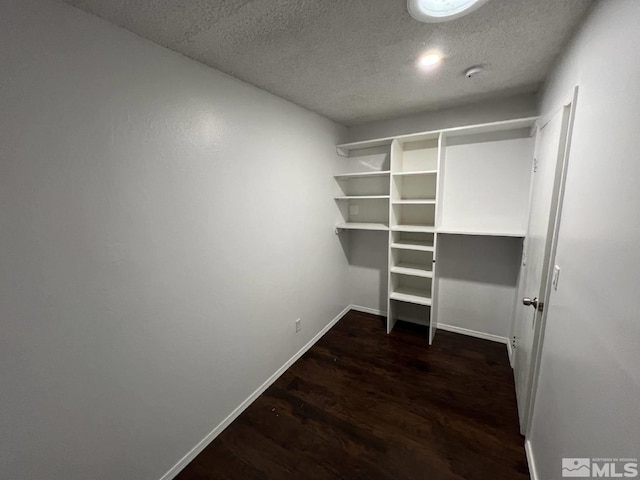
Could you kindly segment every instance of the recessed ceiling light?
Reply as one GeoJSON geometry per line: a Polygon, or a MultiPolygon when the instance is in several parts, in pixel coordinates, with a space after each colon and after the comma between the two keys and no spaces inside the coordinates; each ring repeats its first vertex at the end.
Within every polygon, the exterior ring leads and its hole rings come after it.
{"type": "Polygon", "coordinates": [[[425,70],[430,70],[436,68],[441,62],[443,57],[441,53],[433,51],[429,51],[422,55],[418,58],[417,65],[420,69],[425,70]]]}
{"type": "Polygon", "coordinates": [[[488,0],[408,0],[408,10],[412,17],[419,21],[431,23],[447,21],[455,19],[465,15],[478,8],[488,0]]]}

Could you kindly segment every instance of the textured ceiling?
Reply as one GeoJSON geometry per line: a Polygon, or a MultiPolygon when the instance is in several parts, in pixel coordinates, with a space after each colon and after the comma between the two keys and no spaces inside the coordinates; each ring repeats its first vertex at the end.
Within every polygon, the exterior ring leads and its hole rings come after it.
{"type": "Polygon", "coordinates": [[[536,91],[552,67],[556,58],[591,4],[592,0],[492,0],[466,17],[441,24],[423,24],[412,19],[407,12],[406,0],[66,0],[71,4],[108,20],[154,42],[243,80],[346,125],[352,125],[430,109],[449,107],[481,99],[536,91]],[[421,52],[437,46],[447,57],[438,71],[427,73],[416,71],[415,61],[421,52]],[[468,80],[462,73],[468,67],[478,63],[488,65],[485,74],[468,80]]]}

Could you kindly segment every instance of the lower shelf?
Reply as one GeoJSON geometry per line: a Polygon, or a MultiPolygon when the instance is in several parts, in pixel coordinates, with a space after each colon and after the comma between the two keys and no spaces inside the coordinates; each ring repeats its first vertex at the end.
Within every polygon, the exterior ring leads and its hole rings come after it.
{"type": "Polygon", "coordinates": [[[435,249],[432,241],[430,242],[415,240],[395,240],[391,245],[391,249],[409,250],[422,251],[433,252],[435,249]]]}
{"type": "Polygon", "coordinates": [[[358,223],[351,222],[338,224],[336,226],[337,229],[344,229],[365,230],[384,231],[388,231],[389,227],[383,223],[358,223]]]}
{"type": "Polygon", "coordinates": [[[406,287],[399,287],[390,294],[390,299],[400,301],[421,305],[430,306],[432,305],[432,299],[425,295],[425,292],[418,289],[414,289],[406,287]]]}
{"type": "Polygon", "coordinates": [[[391,266],[391,272],[394,273],[419,277],[428,278],[433,278],[433,272],[427,266],[410,264],[404,263],[400,263],[402,264],[391,266]]]}

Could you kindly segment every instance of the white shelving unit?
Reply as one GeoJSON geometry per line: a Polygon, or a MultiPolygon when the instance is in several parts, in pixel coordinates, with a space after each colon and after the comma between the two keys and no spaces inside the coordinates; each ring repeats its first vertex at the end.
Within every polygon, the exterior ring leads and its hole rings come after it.
{"type": "Polygon", "coordinates": [[[435,280],[436,228],[438,177],[441,151],[440,146],[441,133],[437,132],[413,138],[394,139],[391,145],[391,164],[389,221],[390,225],[388,257],[389,261],[387,315],[387,332],[391,332],[403,309],[409,304],[413,305],[413,321],[429,326],[431,340],[435,332],[435,317],[431,314],[435,309],[435,299],[433,292],[435,280]]]}
{"type": "Polygon", "coordinates": [[[336,192],[334,197],[340,216],[336,224],[336,230],[356,230],[389,231],[388,216],[388,207],[390,199],[389,181],[390,177],[389,156],[389,146],[385,146],[383,141],[379,145],[369,146],[364,149],[354,150],[352,156],[345,161],[345,167],[350,170],[343,173],[339,173],[334,176],[336,188],[336,192]]]}
{"type": "MultiPolygon", "coordinates": [[[[342,173],[334,177],[341,188],[335,199],[342,214],[337,229],[388,230],[388,263],[387,330],[390,334],[398,318],[429,326],[429,343],[433,341],[439,317],[452,315],[456,308],[450,304],[455,285],[451,278],[439,278],[443,264],[448,276],[465,271],[465,266],[455,265],[456,258],[438,256],[438,245],[449,237],[463,235],[470,239],[504,237],[516,239],[503,241],[519,241],[525,237],[531,177],[534,127],[537,117],[520,119],[349,143],[337,146],[337,152],[359,169],[366,165],[370,170],[342,173]],[[445,303],[439,305],[441,288],[446,289],[445,303]],[[377,162],[371,161],[374,155],[382,155],[377,162]]],[[[481,280],[482,272],[473,272],[474,277],[465,288],[475,288],[472,283],[481,280]]],[[[482,251],[467,250],[466,259],[482,251]]]]}

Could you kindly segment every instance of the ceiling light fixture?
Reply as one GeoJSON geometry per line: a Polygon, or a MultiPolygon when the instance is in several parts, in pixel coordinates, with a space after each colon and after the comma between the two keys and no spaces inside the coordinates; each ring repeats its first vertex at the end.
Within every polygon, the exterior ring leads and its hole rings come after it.
{"type": "Polygon", "coordinates": [[[426,71],[431,70],[437,67],[441,62],[443,57],[441,53],[433,51],[429,51],[419,57],[417,62],[417,66],[421,69],[426,71]]]}
{"type": "Polygon", "coordinates": [[[488,0],[408,0],[408,10],[412,17],[418,21],[430,23],[441,22],[452,20],[468,14],[479,7],[488,0]]]}

